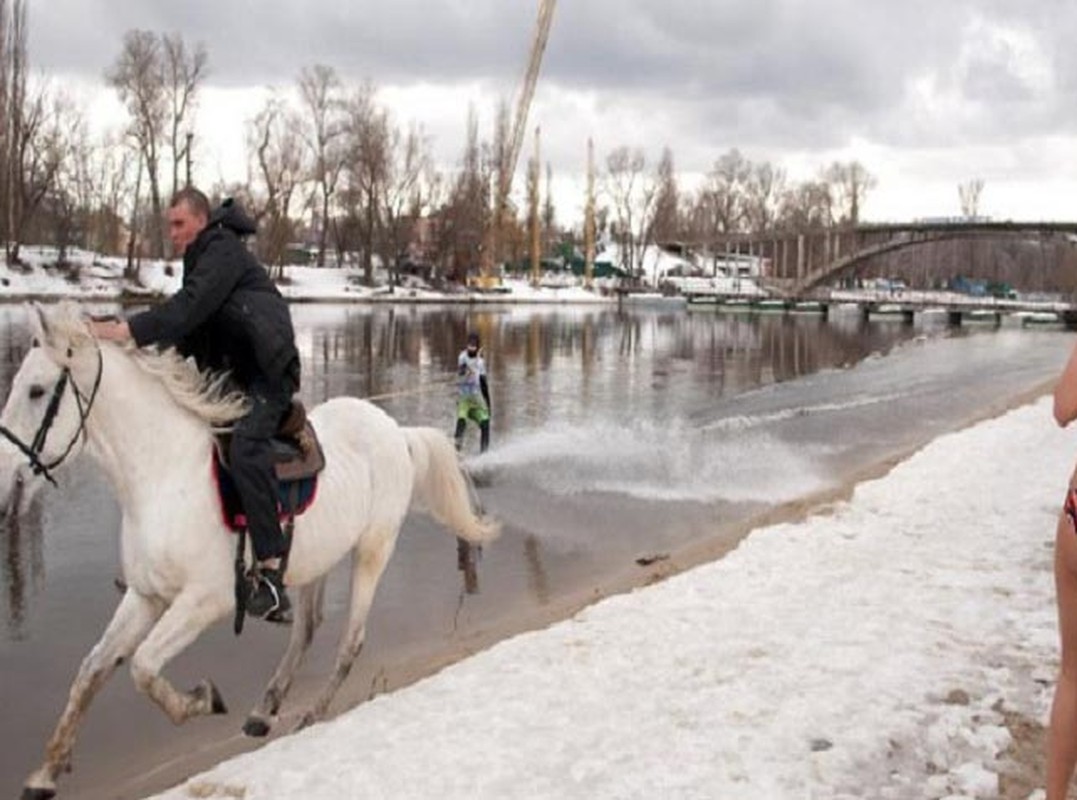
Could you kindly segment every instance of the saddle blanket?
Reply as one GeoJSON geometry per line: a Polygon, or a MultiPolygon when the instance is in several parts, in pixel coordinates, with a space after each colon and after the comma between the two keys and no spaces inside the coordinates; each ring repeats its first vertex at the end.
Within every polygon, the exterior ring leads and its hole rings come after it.
{"type": "MultiPolygon", "coordinates": [[[[217,487],[223,522],[233,532],[238,532],[246,528],[246,518],[231,473],[222,465],[215,449],[212,461],[213,479],[217,487]]],[[[277,508],[278,520],[283,521],[290,516],[300,516],[316,499],[318,475],[314,474],[297,480],[278,481],[278,497],[277,508]]]]}

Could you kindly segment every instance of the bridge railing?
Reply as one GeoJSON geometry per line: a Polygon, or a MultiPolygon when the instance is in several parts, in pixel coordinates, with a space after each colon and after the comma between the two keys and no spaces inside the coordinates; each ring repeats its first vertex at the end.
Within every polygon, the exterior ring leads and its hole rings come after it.
{"type": "Polygon", "coordinates": [[[942,290],[906,290],[894,291],[871,289],[834,289],[830,290],[818,290],[812,294],[813,299],[834,303],[877,304],[890,304],[923,307],[935,306],[948,308],[993,309],[1001,311],[1036,310],[1062,312],[1072,310],[1072,304],[1062,300],[1034,300],[1015,298],[999,298],[988,296],[977,296],[942,290]]]}

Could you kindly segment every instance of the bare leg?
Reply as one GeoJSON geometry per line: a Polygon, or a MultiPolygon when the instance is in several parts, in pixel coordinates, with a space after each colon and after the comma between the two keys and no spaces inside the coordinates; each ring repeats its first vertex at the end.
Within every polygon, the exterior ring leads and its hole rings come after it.
{"type": "Polygon", "coordinates": [[[1066,514],[1061,514],[1057,528],[1055,550],[1055,576],[1061,646],[1061,666],[1056,686],[1049,727],[1047,761],[1047,800],[1065,800],[1077,757],[1077,535],[1066,514]]]}
{"type": "Polygon", "coordinates": [[[301,719],[298,727],[302,728],[322,718],[326,712],[332,699],[347,676],[362,647],[365,636],[365,626],[379,580],[395,547],[396,531],[391,536],[371,536],[373,543],[368,543],[365,536],[361,537],[354,557],[351,594],[351,606],[348,621],[340,641],[333,672],[316,701],[301,719]]]}
{"type": "Polygon", "coordinates": [[[322,619],[321,607],[324,596],[325,579],[321,578],[302,588],[299,594],[297,610],[288,647],[260,702],[252,711],[244,725],[243,732],[250,736],[266,736],[271,728],[270,719],[278,713],[280,706],[289,690],[295,675],[308,649],[314,634],[322,619]]]}
{"type": "Polygon", "coordinates": [[[159,617],[163,607],[129,590],[124,595],[103,635],[83,661],[76,678],[71,687],[67,704],[46,747],[45,762],[26,781],[23,796],[27,798],[47,798],[55,795],[55,780],[60,772],[68,768],[79,725],[94,696],[102,688],[117,666],[132,654],[159,617]]]}
{"type": "Polygon", "coordinates": [[[225,600],[216,596],[185,591],[179,595],[135,652],[132,660],[131,671],[136,687],[156,702],[175,724],[181,724],[192,716],[226,712],[225,707],[212,683],[206,680],[190,692],[180,694],[160,673],[166,664],[188,646],[211,624],[225,615],[231,608],[231,598],[225,600]]]}

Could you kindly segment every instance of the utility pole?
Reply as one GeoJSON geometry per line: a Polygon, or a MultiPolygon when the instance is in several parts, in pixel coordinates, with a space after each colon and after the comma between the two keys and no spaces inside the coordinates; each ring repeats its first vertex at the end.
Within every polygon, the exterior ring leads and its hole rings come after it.
{"type": "Polygon", "coordinates": [[[530,166],[529,185],[530,225],[530,247],[531,283],[534,288],[539,286],[541,275],[541,234],[542,222],[539,211],[540,201],[540,128],[535,127],[535,147],[534,156],[530,166]]]}
{"type": "Polygon", "coordinates": [[[193,132],[186,132],[185,159],[185,166],[186,180],[185,187],[191,187],[191,174],[192,156],[191,152],[193,137],[193,132]]]}
{"type": "Polygon", "coordinates": [[[587,173],[587,187],[584,228],[584,267],[585,287],[589,290],[593,288],[593,273],[595,253],[595,203],[594,180],[594,151],[593,140],[589,137],[588,142],[587,173]]]}

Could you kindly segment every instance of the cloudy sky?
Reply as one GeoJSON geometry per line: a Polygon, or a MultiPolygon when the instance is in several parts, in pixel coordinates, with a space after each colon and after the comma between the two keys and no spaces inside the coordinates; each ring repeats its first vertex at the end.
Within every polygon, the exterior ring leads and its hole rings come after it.
{"type": "MultiPolygon", "coordinates": [[[[784,166],[792,179],[809,178],[830,161],[857,158],[879,179],[863,213],[873,220],[899,220],[959,213],[957,184],[976,177],[985,180],[980,211],[996,218],[1077,220],[1077,56],[1070,40],[1077,27],[1077,4],[1064,0],[563,0],[558,5],[529,123],[542,126],[544,157],[555,171],[560,218],[574,218],[581,206],[587,137],[593,137],[599,159],[618,145],[640,147],[653,164],[668,145],[688,185],[729,148],[784,166]]],[[[118,119],[118,102],[104,86],[103,73],[117,56],[124,31],[134,28],[177,33],[208,48],[211,72],[197,122],[204,146],[198,166],[201,183],[244,175],[243,128],[271,86],[290,86],[303,65],[329,64],[347,81],[372,80],[400,122],[417,121],[432,136],[438,161],[453,169],[463,148],[468,104],[475,104],[488,137],[497,98],[512,96],[520,83],[536,21],[538,0],[304,0],[148,2],[144,0],[43,0],[30,4],[30,57],[36,67],[85,98],[92,118],[103,126],[118,119]]]]}

